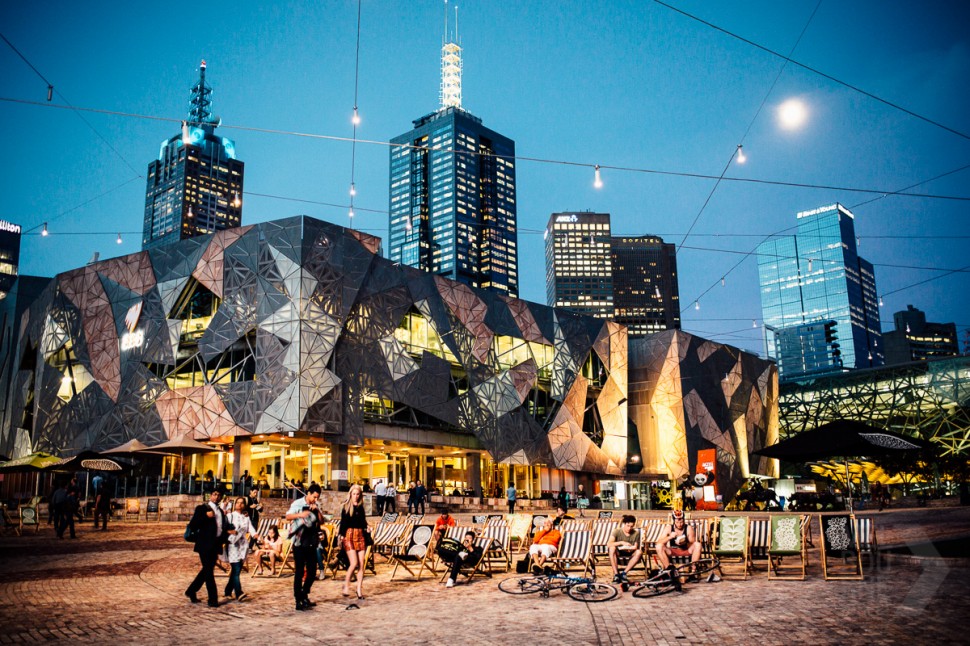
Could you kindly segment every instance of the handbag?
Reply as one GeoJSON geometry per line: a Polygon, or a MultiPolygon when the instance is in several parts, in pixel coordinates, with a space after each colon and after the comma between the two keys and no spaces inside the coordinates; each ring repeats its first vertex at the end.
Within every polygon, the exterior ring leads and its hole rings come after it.
{"type": "Polygon", "coordinates": [[[198,534],[198,529],[194,528],[190,522],[186,524],[183,536],[184,540],[192,543],[196,542],[198,534]]]}

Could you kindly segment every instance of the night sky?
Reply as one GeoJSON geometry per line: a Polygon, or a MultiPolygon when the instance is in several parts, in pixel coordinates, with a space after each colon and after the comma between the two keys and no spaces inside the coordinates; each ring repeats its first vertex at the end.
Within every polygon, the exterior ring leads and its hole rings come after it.
{"type": "MultiPolygon", "coordinates": [[[[543,230],[551,212],[584,209],[612,213],[613,234],[655,234],[677,244],[683,328],[702,336],[761,353],[761,317],[756,258],[748,254],[768,235],[793,231],[796,212],[839,201],[855,213],[860,254],[875,265],[884,331],[892,328],[892,313],[913,304],[932,321],[956,322],[963,342],[970,320],[970,4],[963,2],[673,2],[620,1],[458,2],[460,43],[464,49],[464,106],[491,128],[515,140],[519,157],[554,161],[517,161],[520,297],[544,303],[543,230]],[[779,107],[793,98],[806,109],[805,120],[793,128],[780,122],[779,107]],[[593,164],[604,165],[602,189],[593,188],[593,164]],[[728,162],[742,143],[747,163],[728,162]],[[890,195],[905,189],[920,196],[890,195]]],[[[388,147],[357,142],[355,218],[348,221],[352,145],[324,137],[352,137],[358,3],[342,1],[245,3],[4,2],[0,8],[0,31],[38,72],[0,41],[0,115],[8,132],[1,163],[0,217],[24,226],[21,274],[50,275],[84,265],[97,250],[103,259],[140,250],[146,169],[162,141],[178,133],[201,58],[207,60],[214,112],[224,120],[217,133],[233,139],[246,168],[243,224],[251,224],[302,213],[386,238],[388,147]],[[83,113],[54,107],[69,105],[124,114],[83,113]],[[47,104],[47,82],[55,86],[53,101],[47,104]],[[46,221],[52,236],[38,235],[46,221]]],[[[410,129],[411,121],[437,109],[444,8],[441,0],[362,0],[358,82],[359,140],[383,142],[410,129]]]]}

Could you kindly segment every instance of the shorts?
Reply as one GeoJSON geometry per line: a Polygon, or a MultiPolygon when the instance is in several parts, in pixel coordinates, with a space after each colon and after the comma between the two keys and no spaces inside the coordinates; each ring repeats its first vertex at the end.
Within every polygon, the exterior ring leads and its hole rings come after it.
{"type": "Polygon", "coordinates": [[[549,558],[553,556],[557,553],[557,547],[549,544],[532,544],[529,549],[529,554],[533,556],[541,554],[546,558],[549,558]]]}
{"type": "Polygon", "coordinates": [[[671,556],[679,557],[690,556],[692,552],[688,549],[685,549],[672,547],[668,549],[671,556]]]}
{"type": "Polygon", "coordinates": [[[363,530],[359,528],[348,528],[342,542],[343,546],[346,551],[364,551],[366,547],[365,539],[363,530]]]}

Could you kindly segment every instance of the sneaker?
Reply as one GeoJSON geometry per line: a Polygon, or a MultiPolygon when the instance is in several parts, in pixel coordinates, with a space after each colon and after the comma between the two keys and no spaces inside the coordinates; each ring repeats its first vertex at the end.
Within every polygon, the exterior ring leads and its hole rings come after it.
{"type": "Polygon", "coordinates": [[[627,582],[628,580],[628,575],[626,571],[624,571],[619,573],[620,582],[627,582]]]}
{"type": "Polygon", "coordinates": [[[448,588],[452,588],[454,587],[455,583],[454,579],[449,578],[446,583],[445,587],[448,588]]]}
{"type": "Polygon", "coordinates": [[[612,583],[622,583],[622,578],[620,574],[615,574],[612,580],[612,583]]]}
{"type": "Polygon", "coordinates": [[[239,602],[241,602],[247,599],[248,597],[247,592],[246,594],[245,592],[241,594],[235,599],[239,602]]]}
{"type": "Polygon", "coordinates": [[[537,565],[533,565],[531,569],[533,575],[539,575],[542,573],[542,569],[538,566],[537,565]]]}

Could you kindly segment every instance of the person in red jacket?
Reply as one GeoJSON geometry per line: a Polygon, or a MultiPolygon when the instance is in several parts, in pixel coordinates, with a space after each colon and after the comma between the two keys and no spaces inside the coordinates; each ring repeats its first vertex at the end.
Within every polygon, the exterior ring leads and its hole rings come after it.
{"type": "Polygon", "coordinates": [[[552,519],[547,519],[543,522],[542,529],[537,532],[533,538],[533,542],[529,549],[529,554],[533,561],[533,572],[537,574],[541,572],[547,559],[553,556],[557,553],[559,544],[561,540],[561,534],[558,529],[554,529],[552,519]]]}

